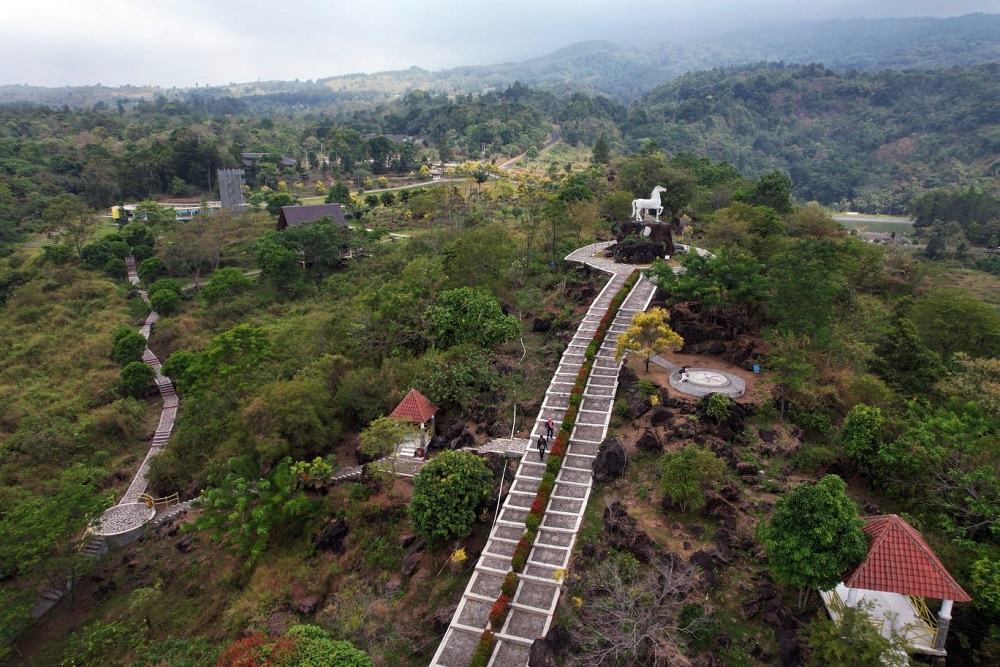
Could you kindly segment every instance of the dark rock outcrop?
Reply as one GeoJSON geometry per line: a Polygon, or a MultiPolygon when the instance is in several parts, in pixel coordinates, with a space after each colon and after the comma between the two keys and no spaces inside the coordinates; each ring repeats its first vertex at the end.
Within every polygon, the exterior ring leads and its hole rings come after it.
{"type": "Polygon", "coordinates": [[[345,551],[344,541],[349,531],[349,527],[347,523],[344,519],[339,519],[326,524],[315,541],[314,545],[316,550],[321,551],[328,551],[335,554],[341,554],[345,551]]]}
{"type": "Polygon", "coordinates": [[[608,438],[600,445],[598,453],[592,464],[593,477],[596,482],[606,482],[621,476],[624,472],[627,460],[626,451],[622,442],[617,437],[613,436],[608,438]]]}
{"type": "Polygon", "coordinates": [[[655,452],[661,452],[663,448],[663,444],[656,432],[651,429],[646,429],[637,441],[636,444],[637,448],[644,451],[655,452]]]}
{"type": "Polygon", "coordinates": [[[426,548],[426,543],[422,540],[417,540],[408,550],[404,556],[402,563],[401,570],[402,574],[407,577],[412,576],[419,568],[422,555],[426,548]]]}
{"type": "Polygon", "coordinates": [[[604,534],[610,547],[622,551],[626,551],[634,555],[641,562],[650,562],[655,553],[655,545],[646,533],[637,529],[637,520],[629,515],[625,506],[616,501],[605,509],[603,517],[604,525],[604,534]]]}

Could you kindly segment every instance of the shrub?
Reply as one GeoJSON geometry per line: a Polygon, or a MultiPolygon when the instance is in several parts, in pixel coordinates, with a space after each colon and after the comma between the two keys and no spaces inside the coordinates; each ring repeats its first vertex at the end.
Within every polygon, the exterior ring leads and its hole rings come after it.
{"type": "Polygon", "coordinates": [[[126,395],[141,398],[149,393],[155,377],[155,371],[143,362],[131,362],[122,369],[121,374],[122,390],[126,395]]]}
{"type": "Polygon", "coordinates": [[[704,607],[699,604],[686,604],[678,615],[677,626],[681,633],[687,637],[690,648],[697,652],[708,648],[714,641],[719,632],[719,626],[715,621],[705,615],[704,607]]]}
{"type": "Polygon", "coordinates": [[[684,511],[699,510],[705,505],[704,491],[715,486],[727,470],[725,462],[708,449],[694,446],[689,446],[678,452],[669,453],[664,456],[663,471],[661,482],[662,492],[671,497],[672,501],[684,511]]]}
{"type": "Polygon", "coordinates": [[[486,667],[492,654],[494,639],[492,631],[486,629],[482,635],[471,660],[468,667],[486,667]]]}
{"type": "Polygon", "coordinates": [[[414,479],[412,497],[408,512],[415,531],[430,542],[439,543],[468,535],[476,518],[478,509],[489,497],[492,488],[493,476],[481,458],[469,452],[446,451],[436,457],[423,467],[414,479]]]}
{"type": "Polygon", "coordinates": [[[220,269],[213,274],[208,284],[202,289],[200,297],[207,303],[213,304],[228,298],[238,296],[251,287],[252,281],[236,268],[229,267],[220,269]]]}
{"type": "Polygon", "coordinates": [[[124,279],[127,275],[127,269],[125,261],[120,258],[116,257],[109,260],[103,267],[103,272],[110,277],[117,279],[124,279]]]}
{"type": "Polygon", "coordinates": [[[714,393],[709,395],[706,401],[705,412],[708,417],[719,423],[723,422],[729,417],[729,413],[732,401],[728,395],[719,393],[714,393]]]}
{"type": "MultiPolygon", "coordinates": [[[[530,510],[529,517],[533,515],[539,517],[544,514],[546,501],[543,497],[539,495],[533,501],[530,510]]],[[[534,529],[529,526],[529,529],[535,530],[534,529]]]]}
{"type": "Polygon", "coordinates": [[[147,291],[150,297],[154,294],[162,290],[169,290],[174,292],[179,296],[182,292],[182,288],[181,284],[178,280],[169,278],[164,278],[159,280],[158,280],[149,287],[147,291]]]}
{"type": "Polygon", "coordinates": [[[153,284],[156,280],[166,275],[167,271],[167,266],[158,258],[152,257],[141,262],[137,269],[138,276],[143,283],[149,285],[153,284]]]}
{"type": "Polygon", "coordinates": [[[149,296],[149,301],[150,307],[160,315],[169,315],[174,313],[179,309],[180,303],[180,296],[171,290],[163,289],[149,296]]]}
{"type": "Polygon", "coordinates": [[[546,473],[548,474],[557,475],[561,467],[563,460],[563,455],[555,453],[555,447],[553,447],[553,451],[549,456],[548,460],[546,463],[546,473]]]}
{"type": "Polygon", "coordinates": [[[57,264],[64,264],[70,260],[73,256],[73,251],[71,247],[64,243],[55,243],[42,246],[44,260],[57,264]]]}
{"type": "Polygon", "coordinates": [[[489,614],[489,618],[490,624],[493,630],[499,630],[502,626],[507,616],[509,609],[509,598],[506,594],[501,593],[493,605],[489,614]]]}
{"type": "Polygon", "coordinates": [[[516,591],[519,578],[515,572],[508,572],[501,586],[501,593],[505,595],[509,598],[513,598],[516,591]]]}
{"type": "Polygon", "coordinates": [[[880,408],[857,403],[848,413],[838,436],[838,443],[845,451],[858,468],[865,472],[870,472],[873,467],[878,449],[881,443],[881,430],[886,421],[880,408]]]}
{"type": "Polygon", "coordinates": [[[119,327],[116,331],[113,337],[113,358],[120,366],[125,366],[132,362],[141,361],[143,353],[147,345],[146,339],[136,331],[123,327],[119,327]]]}

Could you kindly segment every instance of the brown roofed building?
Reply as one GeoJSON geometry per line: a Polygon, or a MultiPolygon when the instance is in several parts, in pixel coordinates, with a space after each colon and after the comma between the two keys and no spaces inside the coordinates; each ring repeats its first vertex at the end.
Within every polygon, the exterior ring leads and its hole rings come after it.
{"type": "Polygon", "coordinates": [[[302,206],[285,206],[281,207],[277,225],[278,231],[291,227],[317,221],[325,217],[331,217],[334,225],[346,227],[347,223],[341,205],[338,203],[302,206]]]}
{"type": "Polygon", "coordinates": [[[439,409],[417,390],[411,389],[410,391],[393,411],[390,415],[390,418],[403,420],[418,424],[427,424],[439,409]]]}

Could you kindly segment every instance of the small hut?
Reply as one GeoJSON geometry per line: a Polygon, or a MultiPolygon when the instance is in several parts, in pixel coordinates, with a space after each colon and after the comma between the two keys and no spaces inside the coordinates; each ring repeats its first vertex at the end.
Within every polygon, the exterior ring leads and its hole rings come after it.
{"type": "Polygon", "coordinates": [[[872,604],[872,620],[886,638],[895,634],[903,636],[912,651],[934,656],[946,656],[945,645],[954,602],[968,602],[972,599],[951,576],[916,530],[895,514],[865,517],[863,530],[872,537],[866,560],[831,591],[820,593],[831,618],[838,620],[844,607],[854,607],[862,600],[872,604]],[[924,599],[941,600],[940,609],[935,618],[924,599]]]}
{"type": "Polygon", "coordinates": [[[432,437],[435,429],[435,418],[438,408],[417,390],[411,389],[400,403],[389,416],[393,419],[405,420],[420,426],[420,447],[426,449],[426,441],[425,430],[428,426],[432,437]]]}

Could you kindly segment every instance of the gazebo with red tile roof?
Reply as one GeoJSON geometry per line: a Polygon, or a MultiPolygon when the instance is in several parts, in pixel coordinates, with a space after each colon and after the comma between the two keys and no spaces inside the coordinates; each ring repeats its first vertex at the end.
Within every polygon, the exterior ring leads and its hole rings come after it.
{"type": "MultiPolygon", "coordinates": [[[[416,389],[411,389],[389,416],[393,419],[408,421],[420,426],[420,448],[425,448],[426,442],[425,427],[429,423],[432,436],[434,432],[434,417],[439,409],[416,389]]],[[[423,454],[426,459],[426,449],[423,454]]]]}
{"type": "Polygon", "coordinates": [[[918,532],[896,514],[865,517],[864,532],[871,536],[867,558],[832,591],[823,593],[824,602],[833,616],[842,606],[855,607],[860,597],[875,605],[875,609],[891,620],[890,629],[902,632],[913,649],[933,655],[944,655],[944,646],[950,622],[953,602],[968,602],[972,599],[951,576],[918,532]],[[936,622],[922,598],[943,600],[936,622]]]}
{"type": "Polygon", "coordinates": [[[426,424],[432,419],[438,410],[428,399],[415,389],[411,389],[401,402],[393,411],[389,418],[404,420],[417,424],[426,424]]]}

